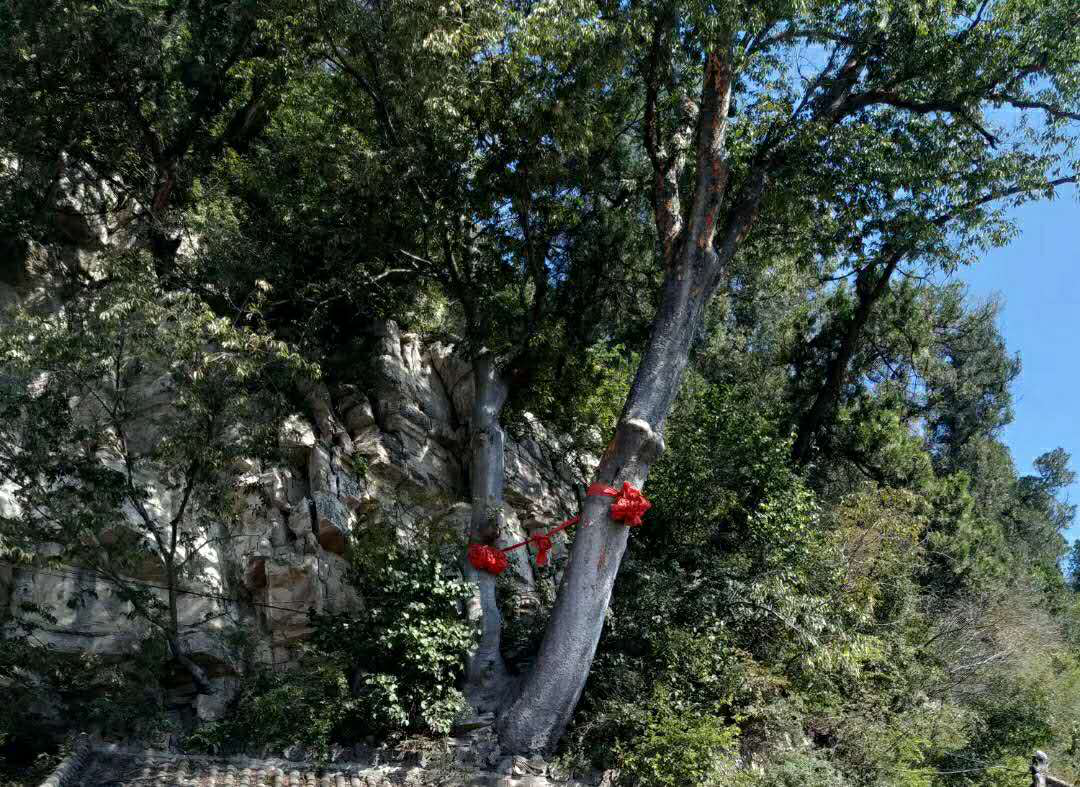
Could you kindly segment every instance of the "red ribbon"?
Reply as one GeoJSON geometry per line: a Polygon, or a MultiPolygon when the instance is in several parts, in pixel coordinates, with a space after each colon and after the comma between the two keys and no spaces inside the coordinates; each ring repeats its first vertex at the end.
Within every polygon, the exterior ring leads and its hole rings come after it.
{"type": "Polygon", "coordinates": [[[503,551],[484,544],[469,544],[467,556],[471,564],[476,568],[495,575],[501,574],[508,567],[508,559],[503,551]]]}
{"type": "MultiPolygon", "coordinates": [[[[553,529],[544,533],[534,535],[523,541],[502,549],[498,549],[484,544],[470,544],[468,548],[468,560],[476,568],[495,575],[501,574],[508,566],[506,553],[531,543],[537,543],[537,565],[542,567],[548,564],[553,543],[550,537],[579,522],[580,516],[574,516],[553,529]]],[[[609,496],[615,498],[610,510],[612,518],[630,527],[640,526],[643,522],[642,517],[652,504],[638,489],[625,481],[622,488],[618,489],[602,484],[591,484],[586,491],[587,496],[609,496]]]]}
{"type": "Polygon", "coordinates": [[[557,527],[544,534],[536,535],[521,544],[508,548],[511,549],[516,548],[531,541],[536,543],[538,547],[536,562],[538,566],[542,567],[548,564],[549,560],[550,550],[554,547],[550,537],[563,530],[579,522],[580,517],[575,516],[566,520],[557,527]]]}
{"type": "Polygon", "coordinates": [[[611,507],[611,515],[614,520],[623,522],[626,526],[635,527],[643,524],[642,516],[653,506],[640,490],[625,481],[620,490],[601,484],[592,484],[587,491],[587,495],[600,495],[611,496],[616,498],[611,507]]]}
{"type": "Polygon", "coordinates": [[[548,565],[550,551],[554,545],[548,534],[543,534],[533,538],[538,547],[536,559],[536,563],[539,568],[548,565]]]}

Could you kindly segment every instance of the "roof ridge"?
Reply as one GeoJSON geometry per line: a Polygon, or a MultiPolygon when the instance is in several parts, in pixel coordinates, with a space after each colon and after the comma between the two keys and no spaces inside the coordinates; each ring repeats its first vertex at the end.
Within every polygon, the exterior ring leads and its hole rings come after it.
{"type": "MultiPolygon", "coordinates": [[[[335,784],[341,785],[343,777],[353,785],[370,784],[373,777],[380,783],[397,783],[402,777],[415,779],[415,775],[427,773],[439,777],[439,784],[452,784],[444,778],[459,768],[424,765],[416,763],[293,760],[277,757],[259,758],[244,754],[192,754],[120,743],[108,743],[84,733],[74,736],[72,750],[39,787],[75,787],[94,772],[90,764],[108,765],[110,759],[131,760],[143,765],[142,779],[153,776],[152,765],[163,765],[155,784],[166,784],[162,779],[167,775],[210,769],[209,782],[199,782],[214,787],[220,784],[235,785],[237,772],[246,772],[241,782],[252,785],[260,772],[273,772],[281,775],[273,780],[274,784],[299,784],[293,774],[300,776],[306,784],[335,784]]],[[[476,768],[461,768],[469,777],[461,783],[503,785],[514,787],[552,787],[557,783],[537,775],[514,776],[476,768]]],[[[571,781],[560,783],[568,786],[583,783],[571,781]]]]}

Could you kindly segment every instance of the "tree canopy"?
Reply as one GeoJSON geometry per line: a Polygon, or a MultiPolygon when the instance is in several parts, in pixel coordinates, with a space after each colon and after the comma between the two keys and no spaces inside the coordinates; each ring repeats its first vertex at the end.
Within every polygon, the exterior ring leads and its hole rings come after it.
{"type": "MultiPolygon", "coordinates": [[[[509,660],[499,581],[456,554],[417,557],[435,590],[414,600],[446,635],[440,645],[372,611],[361,624],[372,640],[429,652],[440,668],[412,672],[378,711],[364,692],[393,671],[385,649],[332,645],[350,621],[324,619],[312,645],[326,656],[294,693],[288,678],[261,676],[242,691],[236,708],[268,708],[332,695],[350,710],[320,720],[320,743],[368,730],[446,732],[459,687],[475,711],[492,712],[506,752],[558,754],[569,768],[618,768],[626,784],[1006,784],[1034,746],[1052,747],[1064,768],[1077,768],[1077,553],[1068,551],[1070,456],[1052,445],[1025,475],[1000,438],[1013,416],[1010,387],[1022,369],[997,328],[1000,302],[974,302],[954,274],[1022,231],[1009,209],[1077,184],[1080,113],[1080,10],[1074,0],[631,2],[180,0],[10,0],[0,14],[0,279],[13,305],[0,333],[0,476],[20,506],[0,516],[0,546],[7,561],[41,561],[42,543],[56,544],[50,565],[81,565],[112,576],[172,662],[210,692],[179,636],[174,591],[214,580],[195,556],[205,539],[231,538],[241,464],[255,455],[273,461],[279,426],[313,380],[355,383],[371,356],[378,321],[392,320],[463,359],[475,384],[459,498],[473,505],[466,541],[494,546],[505,529],[504,442],[538,420],[597,461],[584,483],[642,488],[655,505],[635,534],[611,519],[607,496],[585,496],[555,597],[542,606],[547,626],[509,660]],[[477,645],[444,612],[462,589],[444,573],[460,573],[483,602],[477,645]],[[146,559],[159,562],[165,599],[126,579],[146,559]],[[137,408],[148,395],[162,406],[148,415],[137,408]]],[[[15,681],[33,630],[16,614],[0,650],[0,675],[15,681]]],[[[382,564],[354,555],[357,585],[404,581],[394,546],[382,564]]],[[[259,727],[229,723],[191,737],[220,746],[259,743],[259,727]]],[[[266,739],[287,739],[286,711],[266,739]]]]}

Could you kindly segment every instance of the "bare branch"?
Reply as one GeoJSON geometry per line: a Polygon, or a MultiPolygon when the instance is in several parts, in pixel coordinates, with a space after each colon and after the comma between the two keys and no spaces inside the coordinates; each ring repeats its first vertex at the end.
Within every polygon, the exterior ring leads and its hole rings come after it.
{"type": "Polygon", "coordinates": [[[1043,110],[1050,119],[1064,119],[1080,121],[1080,112],[1073,112],[1046,102],[1028,99],[1008,94],[997,93],[988,96],[988,100],[1001,104],[1007,104],[1019,109],[1043,110]]]}
{"type": "Polygon", "coordinates": [[[697,159],[697,180],[689,220],[689,235],[699,248],[711,251],[717,228],[717,219],[721,203],[724,197],[729,174],[729,166],[725,144],[731,96],[732,72],[730,63],[725,56],[712,52],[707,57],[698,124],[697,159]]]}

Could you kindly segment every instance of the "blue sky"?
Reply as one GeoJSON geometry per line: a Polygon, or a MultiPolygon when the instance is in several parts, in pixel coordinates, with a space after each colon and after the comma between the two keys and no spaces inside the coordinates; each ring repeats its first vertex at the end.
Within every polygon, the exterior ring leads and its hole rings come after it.
{"type": "MultiPolygon", "coordinates": [[[[1011,450],[1019,472],[1032,473],[1031,462],[1039,455],[1060,445],[1073,455],[1072,468],[1080,473],[1080,207],[1076,188],[1060,189],[1056,200],[1028,204],[1013,211],[1022,233],[1007,247],[991,251],[979,262],[955,274],[969,285],[971,297],[980,300],[999,292],[1005,302],[999,324],[1010,351],[1019,352],[1023,371],[1013,387],[1015,419],[1004,431],[1003,438],[1011,450]]],[[[1080,520],[1065,534],[1070,541],[1080,537],[1080,520]]],[[[1070,489],[1071,502],[1080,503],[1080,482],[1070,489]]]]}

